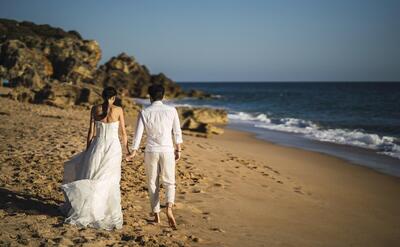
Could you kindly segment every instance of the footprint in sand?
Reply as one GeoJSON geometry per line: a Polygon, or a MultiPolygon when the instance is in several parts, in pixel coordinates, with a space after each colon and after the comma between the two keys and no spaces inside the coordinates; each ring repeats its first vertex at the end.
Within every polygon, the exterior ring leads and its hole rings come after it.
{"type": "Polygon", "coordinates": [[[295,186],[297,187],[293,187],[293,191],[296,193],[304,195],[304,191],[303,193],[302,188],[301,186],[295,186]]]}
{"type": "Polygon", "coordinates": [[[218,227],[214,227],[209,230],[216,232],[225,233],[225,230],[222,229],[218,227]]]}
{"type": "Polygon", "coordinates": [[[204,193],[204,191],[199,188],[194,188],[192,191],[192,193],[204,193]]]}
{"type": "Polygon", "coordinates": [[[217,187],[224,187],[224,185],[220,183],[214,183],[214,185],[212,186],[217,187]]]}
{"type": "Polygon", "coordinates": [[[230,173],[235,174],[235,171],[231,170],[225,170],[230,173]]]}
{"type": "Polygon", "coordinates": [[[187,205],[187,207],[192,213],[199,214],[203,214],[203,212],[199,209],[198,208],[191,205],[187,205]]]}
{"type": "Polygon", "coordinates": [[[197,145],[197,146],[203,149],[206,149],[206,147],[202,146],[204,145],[198,144],[197,145]]]}

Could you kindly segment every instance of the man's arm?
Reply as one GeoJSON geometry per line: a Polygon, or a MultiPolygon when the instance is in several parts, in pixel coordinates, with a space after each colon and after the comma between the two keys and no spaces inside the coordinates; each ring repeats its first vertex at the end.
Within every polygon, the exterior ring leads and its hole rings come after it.
{"type": "Polygon", "coordinates": [[[173,127],[172,131],[173,133],[173,137],[175,145],[179,145],[179,147],[181,143],[183,143],[182,137],[182,133],[180,123],[179,117],[176,109],[175,108],[174,113],[173,127]]]}
{"type": "Polygon", "coordinates": [[[137,122],[136,129],[134,137],[134,141],[132,146],[133,148],[133,150],[138,150],[143,134],[144,130],[143,117],[141,112],[139,112],[137,122]]]}
{"type": "Polygon", "coordinates": [[[174,112],[173,128],[172,132],[173,134],[173,138],[175,145],[175,158],[178,162],[179,158],[180,160],[182,148],[181,145],[183,142],[182,138],[182,134],[179,117],[176,108],[174,112]]]}

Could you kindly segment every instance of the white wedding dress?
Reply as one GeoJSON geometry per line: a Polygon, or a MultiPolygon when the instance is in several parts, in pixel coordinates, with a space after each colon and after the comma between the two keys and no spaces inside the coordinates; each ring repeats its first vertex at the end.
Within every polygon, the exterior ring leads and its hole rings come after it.
{"type": "Polygon", "coordinates": [[[65,163],[62,190],[63,190],[66,202],[61,206],[61,210],[66,216],[66,222],[72,224],[82,227],[91,227],[109,230],[122,228],[123,220],[121,205],[120,185],[122,153],[121,146],[118,135],[119,122],[103,123],[105,122],[95,121],[96,135],[94,139],[87,150],[76,155],[70,160],[65,163]]]}

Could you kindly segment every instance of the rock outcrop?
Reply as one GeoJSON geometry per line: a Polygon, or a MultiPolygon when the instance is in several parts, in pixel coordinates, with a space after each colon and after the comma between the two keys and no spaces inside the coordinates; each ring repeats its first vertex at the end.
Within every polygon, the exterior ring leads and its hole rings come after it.
{"type": "Polygon", "coordinates": [[[228,119],[226,111],[222,109],[204,108],[177,107],[177,110],[180,117],[181,125],[182,129],[197,132],[208,134],[222,134],[223,130],[222,126],[228,123],[228,119]]]}
{"type": "Polygon", "coordinates": [[[39,103],[46,104],[58,107],[63,108],[67,106],[78,105],[89,105],[98,104],[102,102],[101,93],[101,88],[90,86],[75,85],[59,83],[52,83],[48,84],[36,93],[32,103],[39,103]]]}
{"type": "Polygon", "coordinates": [[[93,83],[103,86],[110,85],[119,88],[124,88],[125,92],[130,96],[143,98],[147,97],[147,90],[148,86],[155,83],[163,85],[166,90],[166,97],[168,98],[185,96],[184,91],[174,82],[162,73],[157,75],[151,75],[148,69],[144,65],[140,65],[135,59],[135,58],[124,53],[122,53],[117,56],[112,58],[103,65],[100,66],[96,73],[93,83]]]}
{"type": "Polygon", "coordinates": [[[188,97],[202,99],[206,99],[213,98],[213,95],[212,95],[208,93],[206,93],[200,90],[190,90],[187,94],[188,97]]]}
{"type": "Polygon", "coordinates": [[[30,88],[37,91],[50,83],[66,83],[74,85],[91,84],[99,86],[114,86],[124,95],[132,97],[147,97],[147,90],[148,86],[155,83],[163,85],[166,89],[166,98],[184,97],[188,96],[202,98],[208,95],[199,91],[184,92],[179,85],[162,73],[154,75],[143,65],[139,64],[133,57],[123,53],[111,58],[108,62],[98,67],[101,56],[101,50],[98,43],[93,40],[84,40],[78,32],[74,31],[67,32],[59,28],[55,28],[48,25],[37,25],[31,22],[19,22],[12,20],[0,19],[0,79],[7,79],[13,87],[21,86],[30,88]]]}

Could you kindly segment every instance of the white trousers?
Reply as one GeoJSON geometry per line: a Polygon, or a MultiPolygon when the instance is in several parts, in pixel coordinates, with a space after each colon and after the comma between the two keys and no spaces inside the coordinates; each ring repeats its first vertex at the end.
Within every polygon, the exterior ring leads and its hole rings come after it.
{"type": "Polygon", "coordinates": [[[161,179],[164,187],[166,191],[166,199],[167,203],[174,203],[175,199],[175,156],[173,152],[145,152],[145,158],[144,156],[146,173],[147,175],[148,189],[150,200],[151,209],[154,214],[160,212],[159,184],[161,179]]]}

